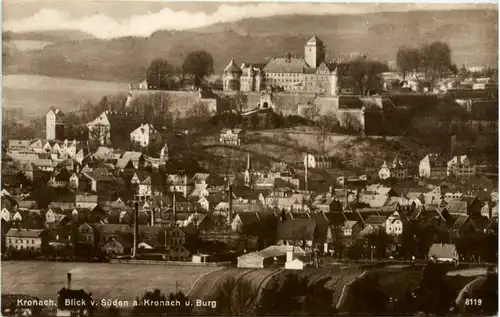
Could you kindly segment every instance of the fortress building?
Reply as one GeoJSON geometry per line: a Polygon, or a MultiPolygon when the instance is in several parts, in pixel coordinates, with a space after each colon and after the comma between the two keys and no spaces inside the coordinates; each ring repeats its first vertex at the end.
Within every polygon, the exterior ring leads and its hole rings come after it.
{"type": "Polygon", "coordinates": [[[271,89],[289,92],[316,93],[329,96],[335,96],[339,93],[338,81],[338,64],[325,61],[325,47],[322,41],[318,37],[314,36],[306,42],[304,49],[304,57],[293,57],[289,54],[285,57],[272,58],[267,64],[257,63],[244,63],[238,67],[233,58],[223,72],[223,91],[241,91],[245,92],[260,91],[271,89]]]}

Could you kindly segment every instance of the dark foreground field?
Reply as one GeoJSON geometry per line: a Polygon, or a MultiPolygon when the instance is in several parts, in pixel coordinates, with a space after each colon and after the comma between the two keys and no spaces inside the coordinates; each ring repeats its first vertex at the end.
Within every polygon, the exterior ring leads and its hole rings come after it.
{"type": "Polygon", "coordinates": [[[146,291],[152,291],[155,287],[166,293],[175,292],[177,282],[179,290],[188,293],[200,277],[207,273],[217,270],[219,268],[209,267],[171,266],[153,266],[122,264],[49,262],[27,262],[7,261],[2,263],[2,294],[25,294],[38,297],[42,299],[56,299],[57,291],[66,286],[66,277],[68,272],[72,272],[72,288],[81,289],[92,293],[95,299],[115,299],[127,301],[134,301],[137,296],[141,296],[146,291]]]}

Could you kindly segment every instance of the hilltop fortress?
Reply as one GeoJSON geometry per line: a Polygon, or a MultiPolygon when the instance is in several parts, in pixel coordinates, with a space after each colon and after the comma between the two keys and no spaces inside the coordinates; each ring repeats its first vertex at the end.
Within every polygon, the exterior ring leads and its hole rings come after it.
{"type": "Polygon", "coordinates": [[[333,96],[337,95],[339,91],[338,82],[338,64],[326,61],[325,47],[322,41],[318,37],[314,36],[306,42],[304,49],[304,57],[293,57],[289,54],[285,57],[272,58],[268,63],[244,63],[238,67],[233,58],[224,70],[222,78],[224,91],[239,91],[248,92],[268,90],[270,89],[287,92],[317,93],[322,95],[333,96]]]}

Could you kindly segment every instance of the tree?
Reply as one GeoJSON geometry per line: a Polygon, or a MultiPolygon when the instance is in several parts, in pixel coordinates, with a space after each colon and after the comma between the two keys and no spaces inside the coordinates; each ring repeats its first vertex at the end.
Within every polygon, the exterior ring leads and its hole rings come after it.
{"type": "Polygon", "coordinates": [[[388,71],[388,67],[387,64],[377,61],[367,59],[365,55],[364,57],[359,57],[354,60],[350,63],[349,68],[350,74],[354,82],[357,87],[360,94],[364,96],[368,95],[372,92],[382,91],[382,82],[381,73],[388,71]]]}
{"type": "Polygon", "coordinates": [[[363,128],[360,121],[351,113],[351,112],[347,111],[342,114],[342,124],[345,131],[349,134],[358,134],[363,132],[363,128]]]}
{"type": "Polygon", "coordinates": [[[216,300],[217,304],[216,311],[217,315],[236,316],[246,315],[252,310],[251,304],[255,294],[255,290],[250,281],[242,279],[229,278],[220,285],[217,290],[216,300]]]}
{"type": "Polygon", "coordinates": [[[379,282],[379,277],[377,273],[371,272],[358,282],[353,284],[351,292],[353,298],[353,302],[349,313],[356,315],[387,315],[389,304],[389,297],[381,288],[379,282]]]}
{"type": "Polygon", "coordinates": [[[169,83],[167,76],[173,75],[174,69],[165,59],[155,58],[150,64],[147,70],[147,77],[148,85],[157,89],[166,89],[170,88],[169,83]]]}
{"type": "Polygon", "coordinates": [[[363,255],[363,251],[364,249],[362,240],[357,240],[352,244],[350,245],[347,251],[347,255],[349,259],[354,260],[359,260],[363,255]]]}
{"type": "Polygon", "coordinates": [[[320,111],[319,107],[315,104],[314,103],[310,103],[304,110],[303,114],[306,119],[311,122],[317,121],[319,117],[320,119],[320,111]]]}
{"type": "Polygon", "coordinates": [[[332,302],[332,292],[328,290],[324,286],[328,278],[323,279],[314,283],[309,283],[308,277],[301,277],[295,274],[284,275],[284,280],[281,284],[278,279],[274,279],[268,283],[269,287],[266,285],[262,293],[261,299],[257,308],[257,315],[289,315],[335,315],[335,309],[332,302]]]}
{"type": "Polygon", "coordinates": [[[194,84],[196,88],[201,87],[202,81],[204,77],[209,75],[214,72],[214,63],[213,58],[211,54],[205,51],[194,51],[189,54],[185,60],[182,66],[183,73],[188,74],[194,77],[194,84]]]}
{"type": "Polygon", "coordinates": [[[316,137],[316,141],[321,150],[322,154],[325,155],[327,151],[326,146],[327,141],[332,133],[336,131],[340,125],[338,118],[334,112],[329,112],[324,115],[320,115],[316,121],[316,124],[319,129],[319,131],[316,137]]]}
{"type": "Polygon", "coordinates": [[[422,277],[416,290],[415,291],[417,306],[419,310],[427,313],[439,315],[445,315],[453,305],[453,301],[455,296],[454,292],[450,288],[445,279],[446,272],[447,270],[445,265],[432,263],[427,265],[423,272],[422,277]]]}
{"type": "Polygon", "coordinates": [[[206,104],[205,104],[201,102],[197,102],[193,104],[191,108],[187,110],[186,115],[189,117],[191,117],[199,119],[205,119],[209,117],[210,116],[210,112],[206,104]]]}
{"type": "Polygon", "coordinates": [[[239,91],[234,95],[233,100],[236,110],[241,114],[247,107],[248,103],[248,98],[245,94],[240,91],[239,91]]]}
{"type": "Polygon", "coordinates": [[[403,79],[406,79],[407,72],[415,71],[419,68],[421,59],[419,50],[414,48],[409,48],[403,47],[398,49],[397,56],[397,65],[403,76],[403,79]]]}
{"type": "Polygon", "coordinates": [[[462,65],[458,70],[458,76],[461,81],[465,80],[466,79],[470,76],[470,73],[465,66],[466,65],[462,65]]]}
{"type": "Polygon", "coordinates": [[[452,66],[451,53],[451,49],[448,43],[440,41],[436,41],[432,43],[424,45],[420,50],[420,53],[422,58],[421,62],[422,66],[427,72],[431,74],[432,81],[434,81],[437,75],[441,79],[442,79],[444,72],[451,70],[452,66]]]}
{"type": "Polygon", "coordinates": [[[94,144],[94,146],[97,146],[106,144],[109,140],[109,127],[104,125],[95,125],[91,127],[89,127],[89,138],[94,144]]]}

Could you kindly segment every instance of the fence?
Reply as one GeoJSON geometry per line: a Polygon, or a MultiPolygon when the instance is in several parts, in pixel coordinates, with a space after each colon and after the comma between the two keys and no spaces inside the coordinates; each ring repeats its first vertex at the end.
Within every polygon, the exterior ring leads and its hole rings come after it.
{"type": "Polygon", "coordinates": [[[232,265],[230,261],[222,262],[211,262],[199,263],[180,261],[172,261],[150,260],[145,260],[123,259],[111,259],[108,263],[115,264],[128,264],[151,265],[156,265],[179,266],[209,266],[213,267],[226,266],[232,265]]]}

